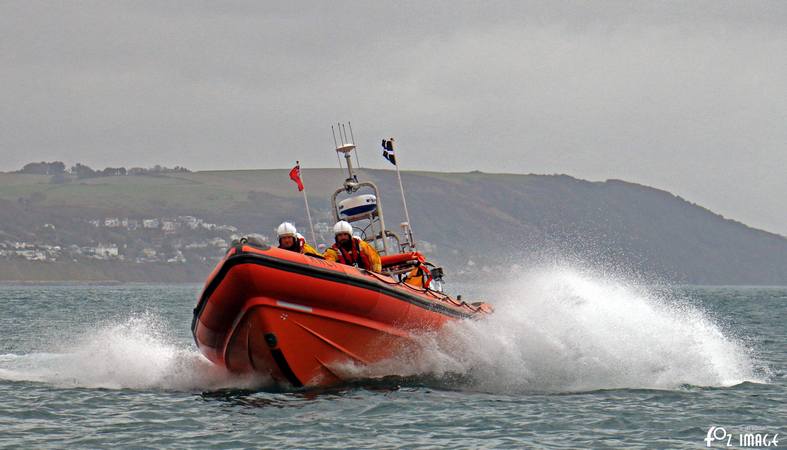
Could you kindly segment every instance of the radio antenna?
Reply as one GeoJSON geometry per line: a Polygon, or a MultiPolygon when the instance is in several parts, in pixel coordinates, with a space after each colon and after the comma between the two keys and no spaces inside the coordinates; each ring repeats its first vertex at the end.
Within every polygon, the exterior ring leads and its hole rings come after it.
{"type": "MultiPolygon", "coordinates": [[[[352,122],[348,121],[348,126],[350,130],[351,140],[352,138],[352,143],[355,144],[354,135],[352,129],[351,123],[352,122]]],[[[361,166],[359,160],[358,154],[358,150],[357,147],[355,151],[356,161],[357,165],[360,170],[361,166]]]]}
{"type": "MultiPolygon", "coordinates": [[[[335,130],[333,125],[331,126],[334,143],[334,148],[338,148],[339,147],[337,143],[335,130]]],[[[341,159],[337,151],[337,158],[339,165],[341,171],[343,168],[341,163],[341,159]]]]}

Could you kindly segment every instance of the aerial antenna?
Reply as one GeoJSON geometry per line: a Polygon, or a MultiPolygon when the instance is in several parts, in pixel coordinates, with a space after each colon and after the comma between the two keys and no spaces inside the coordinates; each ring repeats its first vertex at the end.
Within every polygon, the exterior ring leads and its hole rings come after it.
{"type": "MultiPolygon", "coordinates": [[[[346,124],[340,122],[331,130],[338,131],[339,139],[334,141],[336,146],[335,150],[338,155],[343,157],[345,161],[343,165],[347,170],[347,176],[341,188],[334,192],[332,199],[334,216],[337,221],[345,217],[350,223],[362,220],[369,220],[369,224],[365,227],[355,227],[362,231],[363,236],[370,232],[370,239],[363,238],[368,241],[374,241],[376,245],[383,254],[387,254],[390,246],[388,240],[392,236],[399,247],[399,240],[396,235],[386,230],[383,212],[378,189],[374,183],[366,181],[362,182],[358,180],[358,176],[354,173],[351,153],[357,150],[351,125],[347,122],[346,124]],[[337,196],[344,193],[350,197],[340,203],[348,201],[362,203],[347,210],[349,214],[340,213],[340,209],[345,207],[337,203],[337,196]],[[374,191],[374,195],[354,195],[362,188],[369,188],[374,191]],[[360,206],[360,211],[349,212],[360,206]],[[350,128],[350,134],[347,133],[347,128],[350,128]],[[378,242],[383,246],[380,250],[378,242]]],[[[356,152],[356,162],[358,161],[356,152]]]]}
{"type": "MultiPolygon", "coordinates": [[[[332,129],[332,133],[333,137],[334,145],[335,148],[339,148],[339,146],[337,142],[336,135],[333,124],[331,127],[332,129]]],[[[343,169],[341,162],[341,159],[339,155],[339,152],[337,152],[337,159],[339,164],[340,170],[343,169]]]]}
{"type": "Polygon", "coordinates": [[[341,145],[337,144],[335,148],[338,157],[340,153],[344,155],[345,163],[348,173],[347,182],[352,181],[357,184],[357,176],[353,173],[352,160],[351,154],[356,148],[355,144],[347,139],[346,133],[346,129],[341,123],[337,123],[337,127],[339,134],[341,145]]]}
{"type": "MultiPolygon", "coordinates": [[[[351,123],[352,122],[348,121],[348,126],[350,130],[350,134],[351,136],[352,142],[355,143],[354,136],[352,129],[351,123]]],[[[355,153],[356,161],[358,168],[361,169],[361,166],[359,160],[358,154],[358,150],[356,149],[355,153]]]]}

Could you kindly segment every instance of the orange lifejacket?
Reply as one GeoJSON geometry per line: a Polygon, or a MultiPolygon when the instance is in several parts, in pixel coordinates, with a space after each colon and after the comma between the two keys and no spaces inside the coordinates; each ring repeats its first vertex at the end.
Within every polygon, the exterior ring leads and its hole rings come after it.
{"type": "Polygon", "coordinates": [[[349,252],[342,247],[334,243],[331,248],[335,250],[338,258],[338,262],[347,265],[356,266],[363,269],[372,270],[372,264],[365,252],[362,252],[360,248],[360,239],[353,236],[351,250],[349,252]]]}
{"type": "Polygon", "coordinates": [[[404,279],[404,283],[408,284],[415,287],[428,288],[430,285],[433,278],[431,273],[425,265],[420,264],[415,267],[406,275],[404,279]]]}

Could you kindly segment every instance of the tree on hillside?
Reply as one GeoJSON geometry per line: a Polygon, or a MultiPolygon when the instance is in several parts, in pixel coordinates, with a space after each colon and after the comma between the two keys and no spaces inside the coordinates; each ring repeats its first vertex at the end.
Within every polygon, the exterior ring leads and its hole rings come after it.
{"type": "Polygon", "coordinates": [[[155,175],[167,173],[187,173],[192,171],[184,167],[180,166],[174,166],[173,168],[169,168],[165,166],[157,165],[153,167],[149,168],[133,167],[128,170],[128,175],[155,175]]]}
{"type": "Polygon", "coordinates": [[[114,168],[112,167],[107,167],[102,171],[100,173],[101,176],[124,176],[128,173],[125,167],[114,168]]]}
{"type": "Polygon", "coordinates": [[[76,163],[76,165],[71,168],[71,174],[76,176],[81,179],[84,178],[89,178],[98,176],[97,172],[88,166],[80,163],[76,163]]]}
{"type": "Polygon", "coordinates": [[[46,162],[42,161],[40,162],[32,162],[25,165],[22,169],[17,172],[27,174],[52,175],[63,174],[65,171],[65,164],[60,161],[46,162]]]}

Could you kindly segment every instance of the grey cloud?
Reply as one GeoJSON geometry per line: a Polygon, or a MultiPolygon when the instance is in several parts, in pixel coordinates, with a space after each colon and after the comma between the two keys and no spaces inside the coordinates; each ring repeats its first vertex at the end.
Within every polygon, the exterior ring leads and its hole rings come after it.
{"type": "Polygon", "coordinates": [[[351,119],[365,166],[386,167],[377,150],[380,136],[397,136],[405,169],[565,173],[591,179],[620,178],[663,188],[748,224],[787,234],[787,21],[787,4],[780,2],[460,2],[320,2],[287,4],[268,2],[19,2],[0,3],[0,73],[1,169],[11,170],[32,159],[61,159],[95,165],[178,164],[194,168],[287,167],[296,158],[311,166],[334,166],[329,124],[351,119]]]}

